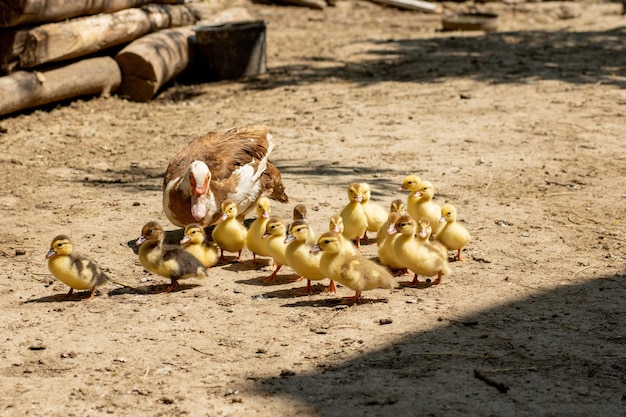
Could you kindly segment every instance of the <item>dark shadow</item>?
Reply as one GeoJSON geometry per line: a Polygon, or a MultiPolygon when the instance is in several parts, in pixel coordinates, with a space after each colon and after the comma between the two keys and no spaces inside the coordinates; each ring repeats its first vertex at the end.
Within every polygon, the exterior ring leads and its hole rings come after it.
{"type": "Polygon", "coordinates": [[[341,62],[329,57],[300,57],[304,61],[308,60],[311,65],[288,65],[270,68],[267,76],[249,80],[246,88],[261,90],[311,84],[331,78],[336,78],[367,85],[385,81],[438,83],[454,78],[466,78],[493,83],[531,82],[536,79],[558,80],[575,84],[601,83],[626,88],[626,27],[605,31],[585,32],[539,31],[494,32],[478,36],[450,36],[419,39],[404,39],[383,41],[365,39],[359,43],[372,45],[372,49],[363,53],[378,57],[357,62],[341,62]],[[315,63],[324,60],[325,66],[317,69],[315,63]]]}
{"type": "Polygon", "coordinates": [[[362,296],[360,299],[358,304],[344,301],[342,296],[336,296],[330,297],[326,299],[316,299],[300,300],[290,303],[282,305],[281,307],[336,307],[341,305],[348,307],[358,307],[359,305],[368,304],[388,303],[388,299],[369,298],[368,296],[362,296]]]}
{"type": "MultiPolygon", "coordinates": [[[[429,331],[410,334],[380,349],[364,353],[345,361],[325,361],[314,371],[296,374],[288,373],[255,381],[259,393],[297,400],[320,416],[399,416],[411,410],[413,415],[436,416],[604,416],[622,415],[626,401],[626,275],[618,275],[559,288],[452,320],[447,319],[444,313],[429,331]]],[[[333,307],[334,300],[298,300],[284,307],[333,307]]],[[[324,332],[342,332],[329,326],[324,332]]],[[[417,308],[414,320],[420,320],[417,308]]]]}

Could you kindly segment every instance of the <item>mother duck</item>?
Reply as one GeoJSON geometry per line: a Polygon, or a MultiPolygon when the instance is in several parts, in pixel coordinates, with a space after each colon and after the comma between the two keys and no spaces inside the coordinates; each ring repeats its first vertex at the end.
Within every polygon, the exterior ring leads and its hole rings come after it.
{"type": "Polygon", "coordinates": [[[268,159],[274,147],[272,136],[265,125],[252,125],[232,128],[224,132],[211,132],[191,142],[171,160],[165,174],[163,186],[163,205],[166,216],[175,225],[183,227],[191,223],[200,223],[204,228],[217,222],[221,215],[221,205],[224,200],[230,199],[237,203],[237,210],[241,219],[255,207],[255,202],[262,195],[283,203],[288,202],[278,168],[268,159]]]}

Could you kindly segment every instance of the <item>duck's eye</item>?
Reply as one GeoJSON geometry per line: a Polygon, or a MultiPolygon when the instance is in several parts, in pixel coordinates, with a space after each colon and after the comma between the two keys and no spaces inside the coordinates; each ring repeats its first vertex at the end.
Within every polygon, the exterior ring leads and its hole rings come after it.
{"type": "Polygon", "coordinates": [[[57,243],[56,247],[57,245],[57,248],[60,248],[64,245],[61,243],[57,243]]]}

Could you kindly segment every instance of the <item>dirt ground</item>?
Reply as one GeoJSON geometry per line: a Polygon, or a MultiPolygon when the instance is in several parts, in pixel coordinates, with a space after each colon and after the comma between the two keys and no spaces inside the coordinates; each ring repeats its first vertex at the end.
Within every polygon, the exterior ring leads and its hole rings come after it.
{"type": "MultiPolygon", "coordinates": [[[[441,13],[469,10],[468,3],[441,3],[437,14],[402,11],[363,1],[341,1],[323,11],[239,2],[211,2],[217,9],[228,4],[245,5],[254,16],[267,21],[267,74],[248,81],[172,85],[150,103],[132,103],[118,97],[83,99],[1,119],[0,264],[0,391],[0,416],[281,416],[592,416],[622,416],[626,405],[626,146],[626,22],[620,3],[589,2],[559,3],[476,4],[479,11],[500,14],[498,32],[441,32],[441,13]],[[416,174],[435,183],[437,203],[452,202],[474,239],[464,252],[468,261],[450,263],[452,272],[439,286],[368,291],[358,306],[343,306],[338,299],[353,293],[341,286],[336,294],[297,295],[304,282],[288,283],[294,272],[284,267],[275,285],[260,282],[271,270],[253,268],[249,251],[242,262],[215,266],[209,279],[185,281],[178,291],[167,294],[146,294],[151,286],[167,282],[143,269],[127,242],[138,237],[143,223],[155,219],[173,231],[161,208],[162,177],[169,159],[195,136],[252,122],[268,124],[278,144],[272,159],[281,170],[291,203],[272,205],[272,214],[288,219],[295,204],[306,203],[314,230],[326,230],[329,217],[344,207],[349,182],[369,182],[376,202],[387,208],[392,199],[407,197],[397,189],[405,175],[416,174]],[[72,236],[76,249],[97,261],[116,279],[137,290],[106,284],[90,302],[63,300],[68,288],[49,276],[44,257],[53,236],[63,233],[72,236]]],[[[376,259],[376,245],[366,245],[364,255],[376,259]]]]}

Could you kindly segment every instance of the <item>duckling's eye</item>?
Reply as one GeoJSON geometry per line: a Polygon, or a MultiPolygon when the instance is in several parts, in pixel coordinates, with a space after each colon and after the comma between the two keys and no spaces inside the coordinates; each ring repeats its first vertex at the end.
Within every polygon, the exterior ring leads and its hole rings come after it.
{"type": "Polygon", "coordinates": [[[63,243],[60,243],[60,242],[56,244],[57,249],[58,248],[61,248],[63,245],[63,243]]]}

